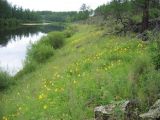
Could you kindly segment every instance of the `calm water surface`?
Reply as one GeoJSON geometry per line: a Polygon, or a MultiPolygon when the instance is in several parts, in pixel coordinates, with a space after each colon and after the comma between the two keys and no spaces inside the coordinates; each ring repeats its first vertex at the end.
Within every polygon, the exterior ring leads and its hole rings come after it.
{"type": "Polygon", "coordinates": [[[24,62],[27,50],[27,47],[32,43],[34,43],[47,33],[51,31],[58,31],[64,29],[61,27],[50,26],[46,25],[48,26],[25,26],[15,29],[7,31],[5,30],[0,30],[0,69],[4,70],[8,72],[12,75],[15,75],[19,70],[23,68],[23,62],[24,62]]]}

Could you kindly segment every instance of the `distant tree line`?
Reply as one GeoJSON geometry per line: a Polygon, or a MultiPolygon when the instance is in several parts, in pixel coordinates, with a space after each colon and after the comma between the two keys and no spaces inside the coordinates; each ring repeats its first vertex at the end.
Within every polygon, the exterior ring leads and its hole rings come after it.
{"type": "Polygon", "coordinates": [[[22,7],[18,7],[14,5],[14,6],[8,3],[7,0],[0,0],[0,27],[3,28],[7,26],[8,27],[10,27],[18,25],[19,23],[30,22],[64,22],[70,22],[87,19],[91,13],[91,11],[89,7],[85,4],[82,5],[79,12],[74,11],[70,12],[61,12],[43,11],[32,11],[28,9],[23,9],[22,7]]]}
{"type": "Polygon", "coordinates": [[[39,20],[39,17],[36,12],[32,11],[31,11],[28,9],[22,9],[22,7],[13,6],[6,1],[7,0],[0,0],[0,25],[1,27],[10,26],[8,27],[12,26],[15,26],[21,22],[37,21],[39,20]]]}
{"type": "Polygon", "coordinates": [[[37,11],[37,14],[40,16],[41,20],[45,21],[49,21],[62,22],[72,22],[76,21],[83,20],[87,19],[92,13],[93,12],[90,8],[90,7],[85,4],[82,4],[81,8],[80,6],[80,10],[79,12],[75,11],[65,12],[60,12],[44,11],[37,11]]]}
{"type": "Polygon", "coordinates": [[[127,30],[128,26],[137,26],[138,31],[142,32],[146,30],[152,26],[150,25],[155,25],[155,24],[160,22],[156,19],[160,17],[160,0],[112,0],[110,3],[102,5],[96,8],[95,13],[96,16],[100,15],[104,16],[105,19],[108,19],[109,17],[113,17],[117,19],[117,21],[120,21],[127,30]]]}

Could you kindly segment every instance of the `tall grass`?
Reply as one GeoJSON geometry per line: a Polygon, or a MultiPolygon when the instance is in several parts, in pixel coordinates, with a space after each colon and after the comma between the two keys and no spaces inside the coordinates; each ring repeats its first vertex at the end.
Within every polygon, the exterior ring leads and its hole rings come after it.
{"type": "Polygon", "coordinates": [[[7,72],[0,70],[0,91],[6,89],[7,88],[13,83],[12,78],[7,72]]]}
{"type": "Polygon", "coordinates": [[[30,61],[28,62],[33,61],[34,61],[38,63],[43,63],[54,54],[54,49],[50,46],[52,45],[47,45],[39,43],[35,44],[33,44],[30,49],[28,49],[26,61],[30,61]]]}

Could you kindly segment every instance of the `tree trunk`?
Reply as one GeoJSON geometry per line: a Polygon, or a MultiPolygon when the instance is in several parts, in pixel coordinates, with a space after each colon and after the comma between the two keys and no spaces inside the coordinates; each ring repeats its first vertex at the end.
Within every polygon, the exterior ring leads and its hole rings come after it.
{"type": "Polygon", "coordinates": [[[148,30],[149,24],[149,0],[144,0],[143,14],[142,23],[142,32],[144,32],[147,28],[148,30]]]}

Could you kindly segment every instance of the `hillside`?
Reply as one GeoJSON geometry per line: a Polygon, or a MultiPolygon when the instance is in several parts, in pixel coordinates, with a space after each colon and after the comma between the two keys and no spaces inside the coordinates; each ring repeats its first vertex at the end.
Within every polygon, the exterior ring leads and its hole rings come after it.
{"type": "Polygon", "coordinates": [[[154,70],[154,67],[151,61],[151,44],[142,41],[133,37],[108,35],[104,36],[104,29],[101,27],[93,25],[73,25],[78,30],[74,35],[66,39],[65,45],[61,49],[57,49],[54,56],[48,60],[45,64],[42,64],[36,71],[24,75],[16,80],[16,84],[6,91],[0,93],[2,99],[0,101],[0,116],[2,120],[88,120],[94,118],[94,107],[107,104],[116,101],[132,99],[139,99],[142,104],[140,107],[140,111],[146,111],[151,103],[152,103],[156,100],[160,85],[158,71],[154,70]]]}

